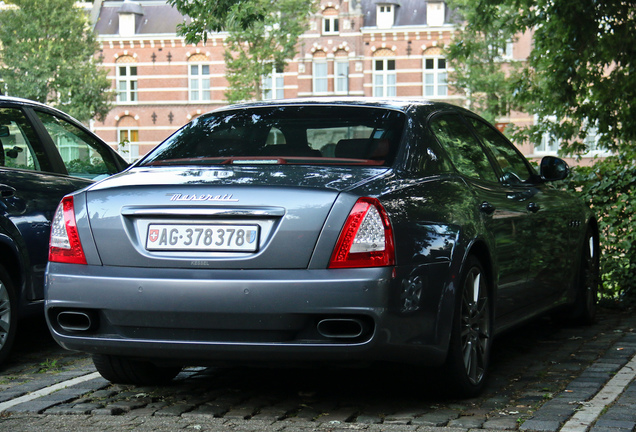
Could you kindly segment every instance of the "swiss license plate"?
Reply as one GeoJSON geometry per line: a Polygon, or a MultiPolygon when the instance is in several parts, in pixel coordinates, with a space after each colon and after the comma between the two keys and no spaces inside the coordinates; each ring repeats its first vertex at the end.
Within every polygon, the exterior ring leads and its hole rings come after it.
{"type": "Polygon", "coordinates": [[[146,250],[203,251],[225,251],[252,252],[258,250],[259,229],[258,225],[180,224],[151,224],[148,228],[146,243],[146,250]]]}

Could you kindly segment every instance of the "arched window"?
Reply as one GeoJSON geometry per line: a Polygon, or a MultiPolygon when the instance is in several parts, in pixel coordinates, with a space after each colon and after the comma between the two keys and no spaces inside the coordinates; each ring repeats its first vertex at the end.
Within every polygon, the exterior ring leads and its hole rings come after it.
{"type": "Polygon", "coordinates": [[[117,123],[118,151],[123,158],[129,162],[132,162],[139,158],[139,132],[138,123],[133,116],[127,115],[121,117],[117,123]]]}
{"type": "Polygon", "coordinates": [[[348,52],[343,49],[339,49],[335,54],[335,62],[334,66],[335,72],[335,90],[336,94],[349,94],[349,61],[348,52]]]}
{"type": "Polygon", "coordinates": [[[374,52],[373,87],[373,97],[389,97],[396,96],[397,92],[396,91],[396,60],[392,57],[395,55],[393,51],[389,49],[381,49],[374,52]]]}
{"type": "Polygon", "coordinates": [[[336,8],[332,7],[327,7],[323,12],[323,18],[322,35],[339,34],[339,23],[338,12],[336,8]]]}
{"type": "Polygon", "coordinates": [[[423,88],[424,96],[429,98],[444,97],[448,95],[447,75],[448,76],[446,59],[442,55],[442,50],[438,47],[428,48],[424,53],[423,62],[423,88]]]}
{"type": "Polygon", "coordinates": [[[189,57],[189,100],[195,102],[211,100],[210,85],[210,70],[209,61],[206,55],[197,53],[189,57]]]}
{"type": "Polygon", "coordinates": [[[328,66],[326,57],[326,53],[323,51],[315,51],[313,59],[313,74],[312,72],[313,80],[313,94],[324,94],[328,93],[328,66]]]}
{"type": "Polygon", "coordinates": [[[117,103],[134,103],[138,102],[137,69],[136,60],[133,56],[125,55],[116,59],[116,75],[117,97],[117,103]]]}

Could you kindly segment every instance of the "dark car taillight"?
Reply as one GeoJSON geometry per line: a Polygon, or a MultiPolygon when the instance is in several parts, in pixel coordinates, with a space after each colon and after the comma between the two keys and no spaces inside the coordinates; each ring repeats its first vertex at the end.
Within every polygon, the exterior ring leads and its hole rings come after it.
{"type": "Polygon", "coordinates": [[[350,268],[390,266],[395,264],[395,257],[392,227],[385,210],[378,200],[374,198],[359,198],[349,215],[337,242],[329,264],[329,268],[350,268]]]}
{"type": "Polygon", "coordinates": [[[57,209],[52,223],[50,240],[49,257],[49,262],[55,262],[77,264],[87,264],[79,236],[77,230],[74,208],[74,201],[72,196],[68,196],[63,198],[57,209]]]}

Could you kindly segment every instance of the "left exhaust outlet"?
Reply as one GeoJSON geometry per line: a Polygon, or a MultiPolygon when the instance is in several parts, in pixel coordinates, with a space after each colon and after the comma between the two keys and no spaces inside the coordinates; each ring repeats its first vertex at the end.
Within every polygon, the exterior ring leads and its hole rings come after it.
{"type": "Polygon", "coordinates": [[[94,321],[88,313],[77,311],[62,311],[57,316],[57,323],[63,330],[76,332],[87,331],[93,327],[94,321]]]}

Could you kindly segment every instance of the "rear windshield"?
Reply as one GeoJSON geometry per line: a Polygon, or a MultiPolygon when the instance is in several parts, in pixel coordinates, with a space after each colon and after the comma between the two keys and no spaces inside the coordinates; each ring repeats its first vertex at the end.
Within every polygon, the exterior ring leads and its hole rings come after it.
{"type": "Polygon", "coordinates": [[[395,156],[405,124],[405,116],[402,112],[378,108],[335,106],[280,106],[240,109],[207,114],[195,119],[161,144],[143,159],[139,165],[243,164],[375,165],[379,166],[391,164],[395,156]]]}

